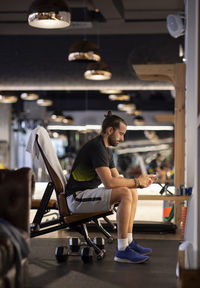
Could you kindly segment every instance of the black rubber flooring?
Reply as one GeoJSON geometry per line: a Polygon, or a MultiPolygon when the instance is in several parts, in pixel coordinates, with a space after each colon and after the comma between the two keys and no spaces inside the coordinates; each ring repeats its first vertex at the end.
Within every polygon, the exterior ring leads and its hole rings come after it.
{"type": "Polygon", "coordinates": [[[38,238],[31,238],[31,252],[29,256],[29,282],[28,287],[33,288],[45,287],[58,288],[68,287],[93,288],[135,287],[136,288],[175,288],[177,283],[176,274],[176,269],[177,255],[179,242],[174,240],[137,240],[141,245],[152,248],[153,252],[148,262],[140,264],[117,263],[113,261],[116,247],[116,239],[113,244],[105,244],[106,256],[102,260],[98,261],[94,253],[94,255],[92,263],[83,263],[80,256],[69,256],[66,263],[57,263],[54,253],[57,246],[69,244],[66,239],[38,238]]]}

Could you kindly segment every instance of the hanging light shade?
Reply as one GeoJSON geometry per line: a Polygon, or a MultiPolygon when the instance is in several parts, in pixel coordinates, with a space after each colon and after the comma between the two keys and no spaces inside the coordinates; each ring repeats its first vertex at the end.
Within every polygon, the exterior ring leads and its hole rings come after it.
{"type": "Polygon", "coordinates": [[[45,107],[49,106],[52,106],[53,102],[52,100],[48,99],[38,99],[37,102],[38,105],[41,106],[47,106],[45,107]]]}
{"type": "Polygon", "coordinates": [[[63,123],[66,124],[73,124],[74,122],[74,120],[72,116],[67,116],[63,119],[63,123]]]}
{"type": "Polygon", "coordinates": [[[5,95],[0,95],[0,103],[8,104],[15,103],[18,101],[18,100],[17,96],[5,95]]]}
{"type": "Polygon", "coordinates": [[[122,111],[126,111],[127,113],[136,109],[136,105],[134,104],[125,104],[121,103],[123,104],[118,104],[117,109],[118,107],[118,110],[122,111]]]}
{"type": "Polygon", "coordinates": [[[125,94],[116,94],[118,95],[113,94],[109,95],[109,99],[112,101],[129,101],[130,100],[130,96],[131,95],[127,94],[123,93],[125,94]]]}
{"type": "Polygon", "coordinates": [[[100,61],[101,57],[100,56],[98,46],[97,47],[96,43],[90,42],[86,40],[82,40],[72,44],[69,49],[69,53],[68,58],[69,61],[78,61],[83,62],[96,61],[100,61]]]}
{"type": "Polygon", "coordinates": [[[56,122],[62,122],[64,119],[65,118],[62,112],[58,111],[56,111],[51,115],[51,119],[56,122]]]}
{"type": "Polygon", "coordinates": [[[107,80],[111,79],[112,75],[110,68],[106,62],[100,61],[101,62],[92,63],[88,64],[88,65],[84,74],[85,79],[90,80],[107,80]]]}
{"type": "Polygon", "coordinates": [[[35,0],[32,4],[29,10],[28,20],[28,24],[33,27],[45,29],[52,29],[63,28],[68,27],[71,23],[71,15],[69,11],[69,9],[65,1],[61,0],[35,0]]]}
{"type": "Polygon", "coordinates": [[[133,118],[133,123],[136,125],[144,125],[144,117],[142,115],[138,115],[133,118]]]}
{"type": "Polygon", "coordinates": [[[32,93],[22,93],[20,96],[22,100],[33,101],[38,99],[39,98],[38,94],[32,93]]]}
{"type": "Polygon", "coordinates": [[[116,89],[104,89],[99,91],[101,92],[99,93],[108,94],[121,94],[122,92],[122,90],[116,89]]]}

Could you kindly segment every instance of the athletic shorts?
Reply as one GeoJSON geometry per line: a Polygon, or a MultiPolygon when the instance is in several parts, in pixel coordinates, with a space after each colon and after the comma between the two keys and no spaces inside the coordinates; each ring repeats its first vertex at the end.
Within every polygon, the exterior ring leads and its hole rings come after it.
{"type": "Polygon", "coordinates": [[[67,202],[69,210],[73,213],[88,213],[93,212],[106,211],[110,209],[110,203],[111,193],[112,189],[106,189],[103,187],[98,187],[100,188],[89,189],[82,191],[78,191],[74,193],[74,194],[67,197],[67,202]]]}

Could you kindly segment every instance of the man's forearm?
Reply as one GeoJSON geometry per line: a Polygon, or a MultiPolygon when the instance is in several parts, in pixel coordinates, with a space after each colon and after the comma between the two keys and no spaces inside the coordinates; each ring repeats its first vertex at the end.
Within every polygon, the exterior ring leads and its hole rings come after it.
{"type": "Polygon", "coordinates": [[[107,182],[106,188],[110,188],[123,187],[134,188],[138,188],[140,185],[138,180],[134,178],[127,178],[120,176],[116,177],[112,177],[109,182],[108,184],[107,182]]]}

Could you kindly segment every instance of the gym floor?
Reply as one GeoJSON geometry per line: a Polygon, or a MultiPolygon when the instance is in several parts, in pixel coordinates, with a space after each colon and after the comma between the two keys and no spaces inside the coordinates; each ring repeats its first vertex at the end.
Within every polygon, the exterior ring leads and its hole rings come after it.
{"type": "MultiPolygon", "coordinates": [[[[92,263],[83,263],[80,256],[77,257],[69,256],[66,262],[62,263],[57,262],[55,256],[56,247],[68,245],[68,241],[70,237],[81,237],[78,233],[67,230],[62,230],[37,237],[31,239],[31,252],[29,256],[29,283],[28,287],[33,288],[44,287],[53,288],[66,287],[109,288],[119,287],[156,288],[173,288],[177,286],[176,269],[178,246],[181,239],[180,230],[175,234],[155,234],[135,233],[134,237],[141,245],[153,248],[153,252],[148,262],[141,264],[137,264],[117,263],[113,261],[117,242],[116,233],[111,233],[114,239],[112,244],[105,243],[106,255],[101,261],[97,260],[94,253],[92,263]]],[[[99,232],[91,232],[89,237],[103,237],[99,232]]]]}

